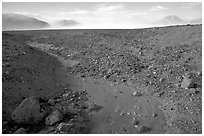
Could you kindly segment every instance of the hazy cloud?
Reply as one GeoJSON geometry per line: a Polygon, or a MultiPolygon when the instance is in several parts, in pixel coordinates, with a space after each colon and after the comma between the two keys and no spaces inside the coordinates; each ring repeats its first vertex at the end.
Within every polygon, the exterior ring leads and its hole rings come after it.
{"type": "Polygon", "coordinates": [[[200,2],[190,2],[188,3],[184,3],[182,7],[182,9],[189,9],[197,7],[202,7],[202,3],[200,2]]]}
{"type": "Polygon", "coordinates": [[[101,15],[105,16],[117,13],[122,12],[122,11],[124,7],[123,5],[119,4],[114,5],[102,4],[98,4],[93,12],[93,14],[97,15],[101,15]]]}
{"type": "Polygon", "coordinates": [[[188,2],[190,3],[185,3],[186,5],[191,6],[201,6],[203,4],[200,2],[188,2]]]}
{"type": "Polygon", "coordinates": [[[16,14],[20,14],[33,17],[38,17],[39,15],[39,14],[27,12],[16,12],[16,14]]]}
{"type": "Polygon", "coordinates": [[[152,7],[148,10],[153,11],[160,11],[168,9],[169,8],[166,8],[162,6],[155,6],[153,7],[152,7]]]}
{"type": "Polygon", "coordinates": [[[43,13],[48,13],[50,11],[39,11],[43,13]]]}
{"type": "Polygon", "coordinates": [[[121,14],[127,17],[141,16],[143,16],[147,14],[148,14],[148,12],[137,9],[133,9],[135,10],[126,10],[120,13],[121,14]]]}
{"type": "Polygon", "coordinates": [[[86,14],[90,12],[91,11],[86,10],[74,9],[71,11],[66,13],[71,14],[86,14]]]}

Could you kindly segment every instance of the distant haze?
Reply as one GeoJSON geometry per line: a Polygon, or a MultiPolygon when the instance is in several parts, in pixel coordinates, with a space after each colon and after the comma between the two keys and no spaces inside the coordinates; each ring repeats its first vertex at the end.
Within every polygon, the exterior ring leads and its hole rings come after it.
{"type": "Polygon", "coordinates": [[[22,25],[22,29],[27,28],[39,29],[44,28],[103,28],[113,29],[134,28],[139,28],[163,25],[188,24],[186,23],[202,23],[202,3],[196,2],[178,2],[172,3],[153,2],[155,3],[148,2],[142,3],[144,2],[113,2],[109,3],[95,2],[76,2],[78,3],[70,2],[60,2],[56,3],[42,2],[17,2],[3,2],[2,6],[3,14],[7,16],[3,18],[3,29],[10,29],[21,28],[19,25],[24,23],[24,28],[22,25]],[[13,17],[12,22],[7,19],[9,14],[23,15],[31,19],[25,20],[17,20],[18,17],[13,17]]]}

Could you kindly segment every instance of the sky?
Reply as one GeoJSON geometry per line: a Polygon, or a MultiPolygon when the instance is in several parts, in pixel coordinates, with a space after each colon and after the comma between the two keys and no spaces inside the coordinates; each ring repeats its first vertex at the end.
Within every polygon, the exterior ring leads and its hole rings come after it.
{"type": "Polygon", "coordinates": [[[51,24],[58,20],[66,19],[67,20],[74,20],[82,23],[84,26],[92,28],[96,27],[103,28],[131,28],[136,26],[139,27],[144,27],[149,24],[156,22],[167,16],[175,15],[185,20],[190,20],[197,19],[202,17],[202,3],[196,2],[163,2],[165,3],[157,2],[99,2],[48,2],[2,2],[2,13],[14,13],[21,14],[36,18],[47,22],[51,24]]]}

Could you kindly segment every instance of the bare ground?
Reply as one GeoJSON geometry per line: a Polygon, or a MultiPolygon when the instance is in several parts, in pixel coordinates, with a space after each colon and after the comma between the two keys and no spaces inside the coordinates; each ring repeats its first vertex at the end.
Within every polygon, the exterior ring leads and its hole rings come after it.
{"type": "Polygon", "coordinates": [[[26,97],[32,95],[36,95],[44,97],[51,97],[62,94],[63,87],[67,86],[69,89],[78,91],[85,90],[88,92],[88,102],[94,104],[99,105],[99,108],[89,112],[91,129],[89,133],[201,133],[202,128],[202,124],[201,120],[202,116],[202,90],[202,28],[201,24],[196,26],[180,26],[132,30],[66,30],[5,32],[3,35],[3,120],[9,120],[10,115],[16,106],[26,97]],[[194,83],[192,86],[188,86],[184,79],[185,74],[190,76],[194,83]]]}

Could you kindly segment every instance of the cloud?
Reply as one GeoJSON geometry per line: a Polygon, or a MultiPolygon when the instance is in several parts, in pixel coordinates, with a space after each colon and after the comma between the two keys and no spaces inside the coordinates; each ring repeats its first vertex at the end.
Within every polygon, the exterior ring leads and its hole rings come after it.
{"type": "Polygon", "coordinates": [[[132,18],[130,17],[139,17],[146,18],[146,19],[150,18],[156,14],[158,17],[158,12],[161,11],[167,10],[168,8],[161,6],[157,5],[159,6],[154,6],[146,10],[137,9],[127,10],[123,12],[124,16],[132,18]]]}
{"type": "Polygon", "coordinates": [[[200,2],[187,2],[189,3],[184,3],[182,7],[182,9],[189,9],[197,7],[202,7],[202,3],[200,2]]]}
{"type": "Polygon", "coordinates": [[[56,13],[59,15],[64,15],[68,13],[66,12],[62,12],[64,11],[56,13]]]}
{"type": "Polygon", "coordinates": [[[43,13],[48,13],[50,11],[39,11],[43,13]]]}
{"type": "Polygon", "coordinates": [[[114,14],[120,12],[122,12],[124,8],[124,6],[120,4],[113,5],[103,4],[98,4],[93,12],[93,14],[97,15],[101,15],[105,16],[114,14]]]}
{"type": "Polygon", "coordinates": [[[57,15],[63,16],[64,15],[78,15],[76,16],[81,15],[82,15],[90,13],[90,11],[86,10],[74,9],[73,10],[67,11],[62,11],[57,13],[57,15]]]}
{"type": "Polygon", "coordinates": [[[185,3],[186,5],[191,6],[201,6],[203,4],[200,2],[188,2],[190,3],[185,3]]]}
{"type": "Polygon", "coordinates": [[[97,11],[114,11],[119,10],[124,8],[124,6],[120,4],[114,5],[102,4],[98,4],[100,5],[96,5],[97,11]]]}
{"type": "Polygon", "coordinates": [[[137,9],[133,9],[135,10],[126,10],[120,13],[120,14],[125,16],[128,17],[141,16],[146,16],[144,15],[148,14],[148,12],[137,9]]]}
{"type": "Polygon", "coordinates": [[[87,10],[74,9],[71,11],[66,13],[71,14],[86,14],[90,12],[87,10]]]}
{"type": "Polygon", "coordinates": [[[162,11],[167,9],[169,9],[162,6],[155,6],[153,7],[152,7],[148,10],[151,11],[162,11]]]}
{"type": "Polygon", "coordinates": [[[16,12],[16,14],[26,15],[27,16],[34,17],[38,17],[39,15],[39,14],[27,12],[16,12]]]}

